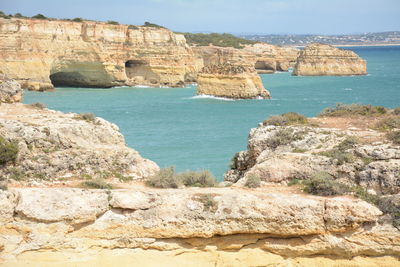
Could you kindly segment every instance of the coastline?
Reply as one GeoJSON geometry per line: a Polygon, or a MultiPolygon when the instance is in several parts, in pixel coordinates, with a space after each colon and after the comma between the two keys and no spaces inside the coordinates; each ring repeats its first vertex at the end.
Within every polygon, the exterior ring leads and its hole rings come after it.
{"type": "MultiPolygon", "coordinates": [[[[385,46],[400,46],[400,43],[396,44],[365,44],[349,45],[350,44],[346,45],[334,44],[331,46],[338,47],[368,47],[385,46]]],[[[306,45],[302,46],[289,46],[291,47],[302,48],[306,47],[306,45]]]]}

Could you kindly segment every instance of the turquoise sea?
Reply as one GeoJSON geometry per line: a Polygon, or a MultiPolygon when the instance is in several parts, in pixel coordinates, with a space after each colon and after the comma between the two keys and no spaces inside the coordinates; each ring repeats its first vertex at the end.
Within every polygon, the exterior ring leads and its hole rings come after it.
{"type": "Polygon", "coordinates": [[[388,46],[384,47],[356,47],[346,48],[354,51],[368,62],[368,75],[347,77],[295,77],[288,73],[278,73],[261,76],[265,86],[272,94],[272,100],[243,100],[231,101],[223,99],[199,97],[195,97],[195,85],[184,88],[123,88],[101,89],[79,88],[59,88],[54,92],[25,92],[24,103],[42,102],[49,108],[67,112],[91,112],[118,125],[125,137],[127,144],[140,152],[143,156],[156,162],[161,167],[175,165],[178,171],[208,169],[220,180],[227,169],[231,157],[237,152],[246,149],[248,132],[252,128],[269,116],[291,111],[314,117],[324,108],[339,103],[361,103],[386,106],[392,108],[400,105],[400,46],[388,46]]]}

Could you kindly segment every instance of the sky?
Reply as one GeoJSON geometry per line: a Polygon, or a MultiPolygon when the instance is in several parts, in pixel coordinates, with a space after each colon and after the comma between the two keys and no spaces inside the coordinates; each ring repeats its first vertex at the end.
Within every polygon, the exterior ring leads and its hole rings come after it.
{"type": "Polygon", "coordinates": [[[387,31],[400,30],[400,0],[0,0],[0,10],[8,14],[22,13],[23,15],[30,16],[40,13],[49,17],[60,18],[72,18],[79,17],[102,21],[113,20],[126,24],[142,25],[146,21],[162,25],[175,31],[202,32],[227,32],[237,34],[251,33],[256,34],[342,34],[387,31]]]}

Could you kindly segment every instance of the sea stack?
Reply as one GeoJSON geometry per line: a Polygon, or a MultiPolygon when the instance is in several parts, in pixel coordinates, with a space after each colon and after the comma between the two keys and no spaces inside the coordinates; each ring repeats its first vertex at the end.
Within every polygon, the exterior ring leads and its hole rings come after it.
{"type": "Polygon", "coordinates": [[[318,43],[314,43],[305,47],[303,51],[301,51],[294,68],[293,75],[298,76],[337,76],[360,75],[367,75],[366,65],[366,61],[361,58],[355,53],[351,51],[337,48],[330,45],[318,43]]]}
{"type": "Polygon", "coordinates": [[[259,98],[268,99],[270,98],[270,94],[264,87],[260,78],[254,68],[251,68],[240,65],[224,64],[215,64],[204,67],[198,76],[198,82],[197,95],[209,95],[237,99],[255,99],[259,98]]]}

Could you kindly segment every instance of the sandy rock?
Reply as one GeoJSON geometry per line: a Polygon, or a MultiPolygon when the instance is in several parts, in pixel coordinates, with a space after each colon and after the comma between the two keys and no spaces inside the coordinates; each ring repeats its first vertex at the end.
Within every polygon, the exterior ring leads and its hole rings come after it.
{"type": "Polygon", "coordinates": [[[330,45],[317,43],[313,43],[305,47],[300,53],[293,71],[293,75],[310,76],[334,76],[357,75],[367,75],[366,66],[366,61],[362,59],[356,54],[350,50],[340,49],[330,45]]]}
{"type": "Polygon", "coordinates": [[[133,210],[148,209],[162,204],[158,195],[157,194],[137,191],[138,192],[126,191],[121,191],[113,190],[111,196],[110,205],[114,208],[129,209],[133,210]]]}
{"type": "Polygon", "coordinates": [[[0,189],[0,221],[1,223],[5,223],[13,219],[14,213],[15,208],[18,202],[18,198],[19,196],[16,192],[6,191],[0,189]]]}
{"type": "Polygon", "coordinates": [[[20,196],[18,204],[15,210],[18,214],[32,220],[40,222],[56,222],[65,221],[73,225],[95,221],[97,217],[107,211],[109,206],[107,193],[101,190],[88,190],[68,188],[57,189],[45,188],[35,188],[27,189],[16,189],[20,196]]]}

